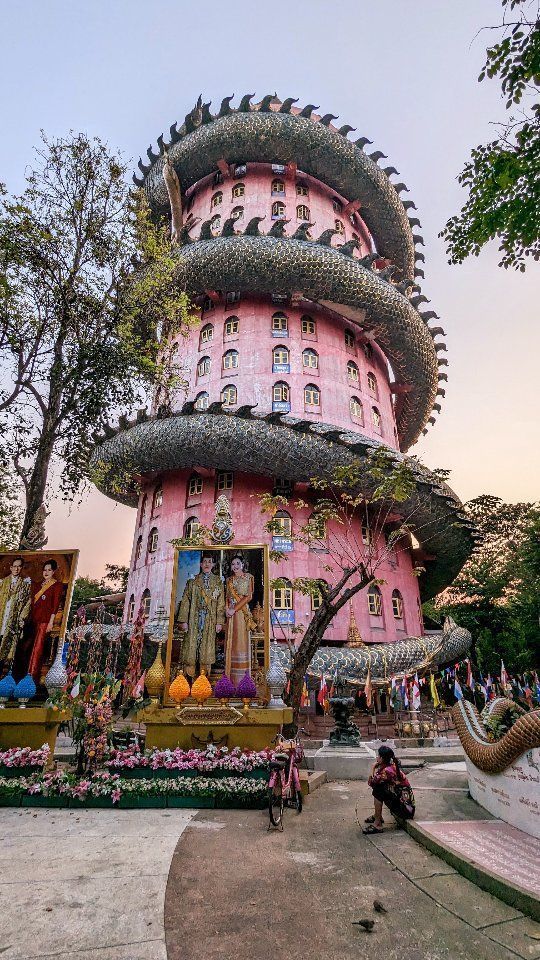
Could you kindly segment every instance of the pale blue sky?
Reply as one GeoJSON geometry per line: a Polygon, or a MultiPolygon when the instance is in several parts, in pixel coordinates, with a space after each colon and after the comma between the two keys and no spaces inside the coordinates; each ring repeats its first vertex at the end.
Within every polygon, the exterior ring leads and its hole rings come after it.
{"type": "MultiPolygon", "coordinates": [[[[471,147],[493,136],[492,122],[504,116],[497,83],[476,83],[490,35],[479,28],[500,21],[500,0],[423,0],[370,3],[360,0],[297,0],[293,3],[228,3],[161,0],[65,0],[0,0],[2,17],[0,178],[13,190],[19,190],[41,128],[54,137],[72,129],[100,135],[135,161],[176,120],[181,121],[200,93],[219,104],[224,95],[272,92],[320,105],[323,112],[334,112],[372,141],[398,169],[417,206],[426,245],[425,291],[447,332],[449,382],[441,416],[427,438],[414,449],[428,465],[452,468],[451,483],[463,500],[488,491],[510,500],[538,498],[539,454],[537,399],[538,318],[538,266],[524,276],[498,269],[495,247],[460,267],[448,267],[438,231],[463,202],[456,178],[471,147]]],[[[81,547],[80,571],[100,574],[105,562],[128,561],[135,514],[94,492],[77,508],[55,503],[50,523],[50,547],[81,547]]]]}

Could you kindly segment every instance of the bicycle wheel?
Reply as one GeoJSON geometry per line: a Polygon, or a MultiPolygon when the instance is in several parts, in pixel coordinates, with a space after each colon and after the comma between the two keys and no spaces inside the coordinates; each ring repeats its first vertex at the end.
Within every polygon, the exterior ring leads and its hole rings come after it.
{"type": "Polygon", "coordinates": [[[268,797],[268,807],[270,822],[274,827],[282,826],[284,806],[284,802],[281,788],[281,784],[276,784],[274,788],[269,790],[268,797]]]}
{"type": "Polygon", "coordinates": [[[294,788],[294,805],[298,814],[302,813],[303,803],[303,797],[301,789],[294,788]]]}

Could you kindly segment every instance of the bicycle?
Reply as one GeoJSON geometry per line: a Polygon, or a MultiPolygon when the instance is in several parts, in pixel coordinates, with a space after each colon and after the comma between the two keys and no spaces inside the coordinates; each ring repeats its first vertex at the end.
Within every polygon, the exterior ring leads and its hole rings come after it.
{"type": "Polygon", "coordinates": [[[269,830],[271,826],[283,829],[283,814],[285,805],[294,807],[299,815],[302,811],[303,801],[298,766],[303,756],[303,752],[298,736],[287,740],[279,733],[274,742],[276,746],[274,757],[270,764],[270,773],[268,785],[269,830]]]}

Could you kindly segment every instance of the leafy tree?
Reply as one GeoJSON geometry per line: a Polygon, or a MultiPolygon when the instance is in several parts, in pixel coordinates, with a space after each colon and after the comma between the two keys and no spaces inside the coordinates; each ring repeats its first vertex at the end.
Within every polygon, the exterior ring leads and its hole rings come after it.
{"type": "Polygon", "coordinates": [[[533,503],[506,504],[498,497],[483,495],[465,505],[465,510],[475,522],[484,538],[449,589],[437,599],[439,614],[450,614],[472,632],[476,658],[482,670],[498,674],[502,658],[510,671],[522,672],[538,665],[540,661],[540,512],[533,503]]]}
{"type": "Polygon", "coordinates": [[[459,215],[451,217],[440,235],[446,240],[450,263],[461,263],[471,254],[478,255],[487,242],[495,238],[499,239],[502,258],[499,265],[525,271],[525,257],[531,256],[538,261],[540,254],[540,106],[538,99],[540,83],[540,19],[528,19],[529,0],[502,0],[505,21],[497,28],[501,38],[487,50],[486,61],[478,79],[499,78],[507,110],[519,110],[501,124],[497,139],[474,148],[458,180],[470,193],[459,215]],[[505,19],[510,10],[512,19],[505,19]]]}
{"type": "Polygon", "coordinates": [[[28,173],[23,196],[9,198],[4,191],[0,207],[0,344],[2,349],[0,407],[3,417],[4,444],[24,489],[26,507],[21,536],[25,537],[47,493],[53,467],[57,468],[61,494],[73,498],[86,479],[88,458],[95,431],[103,426],[111,414],[120,415],[145,398],[147,390],[156,387],[164,393],[166,406],[181,382],[181,373],[172,358],[171,336],[186,330],[191,321],[187,296],[174,283],[175,267],[167,225],[153,222],[142,194],[134,198],[126,183],[126,169],[121,158],[98,139],[72,133],[67,138],[51,141],[44,136],[36,167],[28,173]]]}
{"type": "Polygon", "coordinates": [[[19,501],[18,483],[8,460],[0,457],[0,549],[7,550],[17,548],[22,521],[22,513],[19,501]]]}
{"type": "MultiPolygon", "coordinates": [[[[395,463],[395,454],[383,447],[369,452],[365,462],[356,459],[350,466],[337,468],[330,477],[311,479],[310,490],[323,496],[310,502],[300,499],[293,500],[294,513],[312,511],[308,520],[293,525],[290,538],[325,552],[327,561],[323,567],[329,579],[296,578],[292,582],[293,589],[305,595],[316,596],[319,602],[306,628],[293,628],[301,635],[298,647],[291,645],[290,701],[297,717],[305,673],[330,624],[338,612],[359,592],[385,582],[376,576],[382,564],[394,553],[409,550],[411,546],[410,522],[415,515],[415,459],[411,458],[395,463]]],[[[283,533],[277,511],[287,509],[291,501],[287,496],[264,494],[260,498],[262,512],[270,517],[265,528],[274,535],[283,533]]],[[[416,526],[424,544],[428,543],[435,531],[431,520],[421,532],[416,526]]],[[[270,557],[277,562],[285,562],[288,554],[273,550],[270,557]]],[[[447,479],[447,471],[432,472],[433,480],[447,479]]],[[[271,587],[284,587],[283,577],[272,581],[271,587]]]]}
{"type": "Polygon", "coordinates": [[[105,565],[106,573],[103,582],[109,584],[112,589],[118,591],[118,592],[126,590],[129,576],[129,567],[123,565],[107,564],[105,565]]]}

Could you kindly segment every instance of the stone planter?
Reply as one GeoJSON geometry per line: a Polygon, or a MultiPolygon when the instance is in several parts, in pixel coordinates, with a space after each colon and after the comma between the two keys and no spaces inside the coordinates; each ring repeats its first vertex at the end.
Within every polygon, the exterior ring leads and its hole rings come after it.
{"type": "Polygon", "coordinates": [[[215,801],[214,797],[192,797],[169,794],[166,799],[167,799],[167,808],[206,808],[210,809],[215,807],[215,801]]]}
{"type": "Polygon", "coordinates": [[[33,766],[16,766],[12,767],[0,764],[0,777],[9,778],[26,777],[43,772],[43,767],[35,765],[33,766]]]}
{"type": "Polygon", "coordinates": [[[118,803],[118,807],[122,809],[166,808],[166,795],[123,794],[118,803]]]}
{"type": "Polygon", "coordinates": [[[63,808],[68,807],[69,803],[68,797],[62,796],[46,796],[42,794],[23,794],[22,799],[22,807],[40,807],[63,808]]]}
{"type": "Polygon", "coordinates": [[[112,808],[119,804],[114,804],[110,796],[89,796],[84,799],[74,798],[70,798],[69,803],[69,808],[75,809],[96,808],[112,808]]]}

